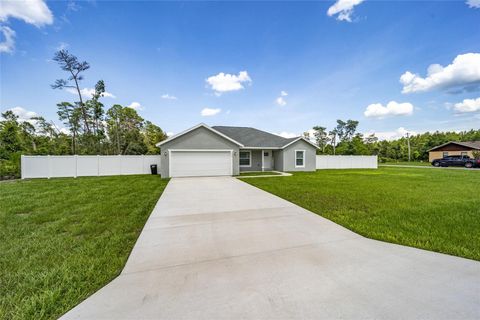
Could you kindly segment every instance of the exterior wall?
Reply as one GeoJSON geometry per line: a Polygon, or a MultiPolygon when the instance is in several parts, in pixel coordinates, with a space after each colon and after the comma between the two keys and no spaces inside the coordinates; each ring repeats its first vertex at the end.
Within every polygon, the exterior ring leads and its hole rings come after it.
{"type": "Polygon", "coordinates": [[[239,151],[251,151],[251,166],[249,167],[239,167],[240,171],[240,172],[249,171],[262,171],[262,150],[256,150],[242,149],[239,151]]]}
{"type": "Polygon", "coordinates": [[[291,145],[284,149],[283,150],[283,169],[279,171],[316,171],[316,148],[310,144],[303,140],[299,140],[291,145]],[[295,150],[305,150],[305,167],[299,168],[295,168],[295,150]]]}
{"type": "Polygon", "coordinates": [[[429,154],[429,162],[431,162],[436,159],[440,159],[443,158],[443,152],[448,152],[449,157],[450,156],[455,155],[461,155],[462,152],[467,152],[467,155],[472,158],[473,158],[473,152],[472,150],[468,150],[454,151],[445,150],[443,151],[430,151],[429,154]]]}
{"type": "Polygon", "coordinates": [[[199,150],[218,149],[233,150],[233,175],[239,175],[239,162],[238,153],[239,149],[236,144],[203,127],[199,127],[169,142],[167,142],[161,146],[162,164],[160,171],[162,177],[170,177],[168,170],[169,164],[168,150],[173,149],[186,149],[199,150]]]}
{"type": "Polygon", "coordinates": [[[273,150],[274,168],[274,170],[279,171],[283,171],[283,150],[273,150]]]}

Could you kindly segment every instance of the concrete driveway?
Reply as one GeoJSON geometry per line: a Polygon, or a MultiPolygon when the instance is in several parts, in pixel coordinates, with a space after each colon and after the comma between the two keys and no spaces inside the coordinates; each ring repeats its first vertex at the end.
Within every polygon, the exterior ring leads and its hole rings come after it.
{"type": "Polygon", "coordinates": [[[157,204],[135,246],[121,275],[64,316],[63,319],[247,319],[333,318],[432,319],[480,319],[480,263],[465,259],[372,240],[364,238],[289,202],[230,177],[216,178],[188,178],[172,179],[157,204]]]}

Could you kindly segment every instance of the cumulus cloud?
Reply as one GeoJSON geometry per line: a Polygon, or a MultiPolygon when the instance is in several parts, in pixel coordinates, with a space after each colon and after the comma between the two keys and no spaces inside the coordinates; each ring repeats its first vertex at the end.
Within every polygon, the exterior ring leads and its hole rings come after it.
{"type": "Polygon", "coordinates": [[[418,133],[417,132],[405,129],[404,127],[401,127],[393,131],[389,131],[377,132],[371,131],[364,134],[366,136],[373,134],[380,140],[394,140],[399,139],[406,136],[407,132],[411,135],[415,135],[418,133]]]}
{"type": "Polygon", "coordinates": [[[177,97],[169,94],[164,94],[160,97],[163,99],[170,100],[177,100],[177,97]]]}
{"type": "Polygon", "coordinates": [[[216,115],[221,112],[221,109],[219,108],[205,108],[201,110],[201,116],[212,116],[216,115]]]}
{"type": "Polygon", "coordinates": [[[480,8],[480,0],[467,0],[466,3],[470,8],[478,8],[476,9],[480,8]]]}
{"type": "MultiPolygon", "coordinates": [[[[80,90],[81,93],[83,98],[90,99],[94,95],[95,91],[95,89],[93,88],[84,88],[80,90]]],[[[117,97],[113,94],[106,91],[103,93],[103,97],[114,98],[116,98],[117,97]]],[[[65,90],[70,93],[73,94],[78,95],[78,93],[76,89],[74,88],[66,88],[65,90]]]]}
{"type": "Polygon", "coordinates": [[[244,84],[251,83],[252,81],[247,72],[248,71],[241,71],[238,75],[230,74],[226,74],[222,72],[214,76],[211,76],[206,79],[207,84],[209,85],[212,90],[214,90],[217,95],[219,95],[225,92],[235,91],[240,90],[244,88],[244,84]]]}
{"type": "Polygon", "coordinates": [[[143,110],[143,106],[138,102],[132,102],[131,104],[126,107],[131,108],[138,111],[141,110],[143,110]]]}
{"type": "Polygon", "coordinates": [[[0,31],[3,35],[4,40],[0,43],[0,53],[11,53],[14,51],[15,43],[15,31],[10,28],[7,26],[0,26],[0,31]]]}
{"type": "Polygon", "coordinates": [[[354,10],[354,7],[362,3],[365,0],[337,0],[333,5],[328,8],[327,14],[328,16],[332,16],[337,15],[336,19],[342,21],[352,22],[351,18],[354,10]]]}
{"type": "Polygon", "coordinates": [[[475,112],[480,111],[480,98],[476,98],[478,99],[465,99],[461,102],[454,104],[453,108],[456,112],[463,113],[475,112]]]}
{"type": "Polygon", "coordinates": [[[21,122],[28,121],[32,119],[30,118],[37,117],[38,115],[36,112],[27,110],[22,107],[17,106],[8,110],[11,111],[16,115],[18,116],[18,120],[21,122]]]}
{"type": "Polygon", "coordinates": [[[276,134],[278,135],[285,138],[291,138],[298,137],[299,135],[295,133],[287,132],[284,131],[276,134]]]}
{"type": "Polygon", "coordinates": [[[470,86],[480,84],[480,53],[465,53],[457,56],[452,63],[446,66],[445,67],[439,64],[433,64],[428,67],[426,77],[422,77],[409,71],[405,72],[400,78],[400,81],[403,85],[402,93],[422,92],[429,91],[436,89],[448,89],[458,87],[466,89],[470,86]]]}
{"type": "Polygon", "coordinates": [[[284,98],[289,95],[288,94],[287,92],[282,90],[280,93],[280,96],[276,98],[275,102],[280,106],[285,106],[287,103],[286,99],[284,98]]]}
{"type": "Polygon", "coordinates": [[[53,15],[49,8],[43,0],[2,0],[2,6],[0,12],[0,21],[5,22],[10,18],[14,18],[22,20],[27,23],[40,27],[44,25],[53,24],[53,15]]]}
{"type": "Polygon", "coordinates": [[[363,113],[365,117],[382,119],[383,118],[394,116],[402,116],[411,115],[413,112],[413,105],[410,103],[398,103],[395,101],[391,101],[385,106],[379,103],[370,104],[363,113]]]}

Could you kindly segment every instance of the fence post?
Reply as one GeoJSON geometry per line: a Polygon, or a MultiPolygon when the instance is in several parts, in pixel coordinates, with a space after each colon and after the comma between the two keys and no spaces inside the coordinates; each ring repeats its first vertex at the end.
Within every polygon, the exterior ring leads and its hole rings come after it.
{"type": "Polygon", "coordinates": [[[97,155],[97,176],[100,176],[100,155],[97,155]]]}
{"type": "Polygon", "coordinates": [[[144,174],[146,174],[145,165],[145,155],[142,154],[141,157],[142,155],[142,170],[144,174]]]}
{"type": "Polygon", "coordinates": [[[74,178],[77,178],[78,172],[78,155],[74,155],[74,159],[75,169],[74,178]]]}
{"type": "Polygon", "coordinates": [[[50,179],[51,177],[51,159],[50,155],[47,155],[48,163],[48,177],[46,178],[50,179]]]}
{"type": "Polygon", "coordinates": [[[119,175],[123,175],[122,170],[122,158],[120,154],[118,155],[119,159],[119,175]]]}
{"type": "Polygon", "coordinates": [[[24,155],[21,155],[21,179],[25,179],[24,168],[24,155]]]}

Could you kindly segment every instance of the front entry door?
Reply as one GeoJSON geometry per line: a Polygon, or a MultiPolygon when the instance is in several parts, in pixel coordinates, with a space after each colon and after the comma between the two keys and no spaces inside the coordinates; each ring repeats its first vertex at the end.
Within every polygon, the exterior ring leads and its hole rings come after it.
{"type": "Polygon", "coordinates": [[[271,170],[272,168],[273,161],[272,160],[272,151],[270,150],[263,150],[263,169],[266,170],[271,170]]]}

